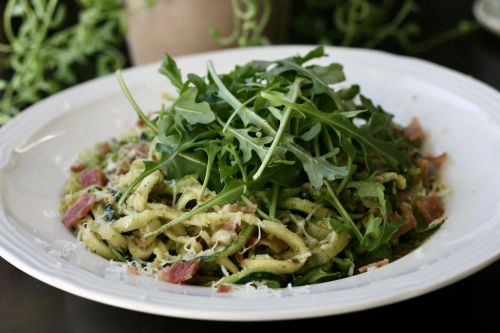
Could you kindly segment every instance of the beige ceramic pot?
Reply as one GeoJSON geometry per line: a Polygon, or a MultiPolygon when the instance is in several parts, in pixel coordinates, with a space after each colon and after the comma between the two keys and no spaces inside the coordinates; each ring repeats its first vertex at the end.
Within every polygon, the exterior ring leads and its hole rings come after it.
{"type": "MultiPolygon", "coordinates": [[[[157,0],[153,7],[149,9],[145,8],[144,0],[127,0],[128,46],[134,64],[142,64],[160,60],[165,52],[175,56],[218,49],[225,47],[216,43],[211,37],[209,32],[212,27],[217,28],[223,37],[231,34],[233,27],[233,16],[231,4],[231,0],[157,0]]],[[[284,40],[287,26],[289,7],[289,0],[272,0],[272,8],[270,20],[265,30],[265,35],[273,41],[278,42],[284,40]]]]}

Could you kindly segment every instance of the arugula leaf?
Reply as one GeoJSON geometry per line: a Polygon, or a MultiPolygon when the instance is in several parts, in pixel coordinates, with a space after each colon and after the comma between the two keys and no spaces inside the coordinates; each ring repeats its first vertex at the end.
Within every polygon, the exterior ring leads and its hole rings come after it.
{"type": "Polygon", "coordinates": [[[321,128],[321,123],[317,122],[315,122],[309,129],[300,136],[301,139],[305,141],[311,141],[314,137],[318,136],[321,131],[322,127],[321,128]]]}
{"type": "Polygon", "coordinates": [[[219,97],[226,101],[235,111],[239,115],[245,126],[251,123],[262,129],[266,134],[275,135],[275,131],[272,127],[264,118],[260,117],[257,113],[249,111],[249,109],[242,103],[228,90],[215,71],[215,68],[210,60],[207,65],[209,73],[214,81],[218,88],[218,93],[219,97]]]}
{"type": "MultiPolygon", "coordinates": [[[[269,163],[273,154],[281,140],[284,135],[292,110],[291,108],[287,107],[284,112],[280,120],[280,125],[276,133],[272,143],[265,156],[262,159],[261,157],[262,163],[261,165],[253,177],[254,180],[259,178],[262,173],[269,163]]],[[[292,101],[295,101],[298,95],[301,80],[296,79],[290,88],[287,98],[292,101]]]]}
{"type": "Polygon", "coordinates": [[[371,197],[377,199],[381,208],[381,211],[384,217],[386,214],[386,206],[387,206],[385,197],[384,192],[385,188],[381,183],[369,181],[352,181],[347,184],[346,188],[355,188],[359,197],[362,198],[371,197]]]}
{"type": "Polygon", "coordinates": [[[183,138],[183,130],[176,126],[172,113],[168,113],[159,119],[158,124],[158,132],[159,130],[158,138],[160,143],[164,146],[164,150],[171,153],[180,145],[183,138]]]}
{"type": "Polygon", "coordinates": [[[343,66],[337,63],[333,63],[327,66],[314,65],[307,68],[313,75],[323,82],[327,84],[334,84],[339,83],[345,81],[345,76],[343,70],[343,66]]]}
{"type": "Polygon", "coordinates": [[[370,197],[378,200],[380,207],[382,218],[376,217],[372,213],[369,215],[365,233],[360,243],[364,247],[369,251],[375,251],[381,246],[388,243],[391,238],[404,223],[403,219],[399,218],[389,223],[387,214],[388,206],[384,193],[385,189],[383,185],[377,182],[369,181],[353,181],[348,183],[347,188],[356,188],[358,196],[362,198],[370,197]]]}
{"type": "Polygon", "coordinates": [[[287,100],[265,92],[261,92],[262,97],[271,101],[278,102],[285,106],[290,107],[318,120],[323,123],[330,126],[335,130],[342,133],[346,137],[355,139],[361,144],[383,156],[391,165],[395,166],[399,164],[403,166],[409,165],[409,159],[404,153],[399,150],[399,146],[395,143],[382,141],[383,140],[376,139],[369,133],[360,129],[354,125],[345,117],[338,113],[328,113],[318,110],[312,103],[308,102],[300,104],[291,102],[287,100]]]}
{"type": "Polygon", "coordinates": [[[314,188],[320,188],[323,184],[324,180],[332,180],[345,177],[347,174],[347,168],[343,167],[335,166],[328,162],[325,157],[312,157],[308,152],[289,143],[285,143],[285,147],[299,159],[302,163],[304,169],[308,176],[309,180],[314,188]]]}
{"type": "Polygon", "coordinates": [[[125,83],[121,73],[121,70],[117,70],[119,71],[116,71],[116,76],[120,86],[123,92],[134,109],[139,118],[156,134],[158,133],[158,129],[156,125],[149,120],[149,119],[144,113],[138,105],[125,83]]]}
{"type": "Polygon", "coordinates": [[[320,46],[310,51],[304,56],[295,56],[291,58],[294,62],[300,65],[301,65],[313,59],[318,58],[325,56],[324,47],[320,46]]]}
{"type": "Polygon", "coordinates": [[[204,180],[202,185],[202,189],[201,189],[197,199],[199,201],[203,198],[204,192],[207,187],[210,177],[212,170],[213,163],[216,157],[216,155],[221,149],[221,147],[215,143],[209,143],[207,148],[202,148],[206,151],[207,155],[207,162],[205,175],[204,180]]]}
{"type": "Polygon", "coordinates": [[[278,73],[289,71],[294,71],[298,74],[310,79],[313,84],[313,92],[320,94],[324,94],[330,97],[334,102],[338,110],[343,110],[342,102],[340,98],[335,91],[331,89],[325,81],[314,72],[309,69],[303,67],[291,61],[287,60],[281,60],[277,62],[281,65],[272,71],[278,73]]]}
{"type": "MultiPolygon", "coordinates": [[[[408,146],[402,131],[395,126],[391,115],[362,95],[357,99],[360,89],[357,85],[338,91],[328,86],[345,80],[342,66],[338,64],[303,66],[307,61],[324,55],[324,48],[318,48],[305,55],[274,61],[254,61],[237,67],[227,74],[218,75],[212,63],[208,63],[206,77],[188,73],[187,81],[182,81],[180,71],[172,58],[166,56],[161,70],[179,90],[180,95],[170,107],[161,109],[157,117],[150,121],[148,132],[160,161],[146,161],[144,172],[125,190],[118,204],[123,204],[130,193],[148,174],[160,169],[171,179],[181,178],[187,174],[195,174],[202,189],[198,196],[198,206],[150,233],[146,237],[158,235],[168,228],[216,206],[237,201],[260,206],[255,213],[264,219],[293,218],[278,205],[282,198],[301,197],[333,210],[327,220],[335,232],[355,235],[350,248],[357,251],[344,250],[349,259],[336,258],[310,275],[307,283],[338,277],[337,273],[346,274],[355,260],[354,254],[364,256],[363,260],[392,255],[391,238],[404,223],[402,219],[392,219],[396,192],[404,188],[393,186],[390,192],[377,177],[381,174],[396,174],[409,179],[407,169],[415,155],[415,145],[408,146]],[[215,190],[216,196],[203,203],[205,189],[215,190]]],[[[243,238],[238,244],[219,253],[223,257],[245,242],[243,238]]],[[[141,120],[145,115],[131,98],[132,103],[141,120]]],[[[245,240],[254,230],[246,229],[245,240]]]]}
{"type": "Polygon", "coordinates": [[[383,220],[379,217],[375,217],[372,213],[368,217],[368,221],[366,227],[365,233],[360,243],[364,247],[368,249],[369,251],[373,251],[378,243],[381,235],[381,227],[383,220]]]}
{"type": "Polygon", "coordinates": [[[326,190],[326,195],[324,200],[330,203],[338,212],[341,216],[345,223],[349,225],[350,230],[353,232],[360,243],[362,239],[362,235],[359,229],[354,222],[340,201],[335,193],[332,189],[328,182],[325,182],[326,190]]]}
{"type": "Polygon", "coordinates": [[[258,130],[254,127],[247,128],[243,129],[239,129],[228,127],[227,132],[230,136],[236,139],[239,143],[239,148],[243,154],[242,161],[244,163],[248,162],[252,157],[252,151],[255,151],[261,160],[263,160],[268,152],[268,148],[265,147],[265,145],[273,141],[273,138],[268,136],[254,137],[249,134],[251,132],[257,132],[258,130]]]}
{"type": "Polygon", "coordinates": [[[360,89],[359,85],[352,85],[351,87],[339,91],[339,95],[342,100],[349,101],[353,99],[359,94],[360,90],[360,89]]]}
{"type": "Polygon", "coordinates": [[[164,75],[169,79],[172,84],[180,90],[182,88],[183,84],[181,77],[181,73],[175,61],[170,55],[166,54],[165,53],[163,61],[159,70],[160,73],[164,75]]]}
{"type": "MultiPolygon", "coordinates": [[[[230,149],[230,144],[226,145],[223,145],[221,151],[218,156],[218,166],[220,177],[220,181],[224,183],[228,182],[232,179],[236,177],[236,175],[240,169],[239,167],[240,161],[235,161],[234,158],[235,158],[230,149]]],[[[235,156],[238,158],[239,160],[239,156],[235,156]]]]}
{"type": "Polygon", "coordinates": [[[404,219],[400,218],[396,220],[391,223],[384,223],[382,218],[376,217],[372,214],[368,215],[368,220],[366,228],[365,233],[360,243],[364,247],[370,252],[376,251],[379,247],[388,243],[393,235],[397,232],[404,223],[404,219]]]}
{"type": "Polygon", "coordinates": [[[351,229],[342,222],[339,220],[334,218],[330,218],[329,221],[330,224],[332,228],[335,232],[340,233],[350,232],[351,229]]]}
{"type": "Polygon", "coordinates": [[[197,103],[196,98],[198,93],[197,88],[188,88],[182,93],[174,104],[174,108],[177,113],[185,119],[186,119],[189,124],[195,124],[199,123],[204,124],[209,124],[215,120],[215,113],[211,110],[210,105],[206,102],[197,103]]]}
{"type": "Polygon", "coordinates": [[[275,164],[265,169],[263,173],[257,180],[253,180],[249,185],[249,189],[253,191],[263,189],[265,184],[270,183],[278,185],[281,187],[294,187],[302,185],[302,181],[299,177],[301,173],[302,169],[298,163],[291,165],[279,164],[275,164]]]}
{"type": "Polygon", "coordinates": [[[195,74],[191,73],[189,74],[188,75],[188,81],[194,84],[198,90],[198,91],[200,94],[204,94],[207,90],[207,85],[203,78],[195,74]]]}

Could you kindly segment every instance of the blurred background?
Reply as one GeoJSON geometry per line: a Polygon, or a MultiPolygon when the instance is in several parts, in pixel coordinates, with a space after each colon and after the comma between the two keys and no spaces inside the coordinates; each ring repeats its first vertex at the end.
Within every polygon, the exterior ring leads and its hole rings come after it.
{"type": "MultiPolygon", "coordinates": [[[[371,48],[420,57],[477,76],[492,71],[492,66],[500,70],[500,39],[496,36],[500,31],[500,0],[237,0],[0,0],[1,23],[0,28],[0,126],[21,111],[41,99],[68,87],[93,78],[113,72],[117,69],[160,60],[165,51],[174,56],[224,48],[286,43],[299,44],[317,44],[371,48]]],[[[488,81],[495,87],[500,86],[500,77],[488,81]]]]}

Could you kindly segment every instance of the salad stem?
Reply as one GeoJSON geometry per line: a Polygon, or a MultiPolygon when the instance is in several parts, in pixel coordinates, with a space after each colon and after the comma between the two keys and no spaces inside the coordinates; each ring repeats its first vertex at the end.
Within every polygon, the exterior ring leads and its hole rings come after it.
{"type": "Polygon", "coordinates": [[[146,116],[137,103],[126,85],[124,80],[122,76],[121,70],[117,70],[116,72],[116,76],[118,80],[120,86],[123,92],[141,120],[157,135],[158,135],[158,129],[156,125],[150,121],[148,117],[146,116]]]}
{"type": "Polygon", "coordinates": [[[361,242],[361,241],[363,237],[361,233],[348,213],[342,205],[329,184],[326,180],[325,185],[327,189],[327,192],[331,200],[333,205],[341,215],[345,222],[349,223],[351,229],[359,241],[361,242]]]}

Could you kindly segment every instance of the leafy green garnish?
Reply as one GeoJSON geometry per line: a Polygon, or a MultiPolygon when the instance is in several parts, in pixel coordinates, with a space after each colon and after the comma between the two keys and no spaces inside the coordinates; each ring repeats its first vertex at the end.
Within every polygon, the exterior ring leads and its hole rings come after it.
{"type": "Polygon", "coordinates": [[[385,216],[386,214],[386,202],[384,193],[385,187],[380,183],[368,181],[353,181],[348,184],[346,188],[356,188],[358,196],[361,198],[369,197],[376,198],[378,201],[379,205],[382,210],[382,215],[385,216]]]}
{"type": "Polygon", "coordinates": [[[188,88],[181,94],[175,103],[174,107],[176,112],[186,120],[190,124],[209,124],[215,120],[215,113],[211,110],[210,105],[206,102],[196,103],[197,92],[197,88],[188,88]]]}
{"type": "Polygon", "coordinates": [[[163,61],[159,70],[159,72],[167,77],[170,81],[176,88],[181,89],[183,85],[183,83],[181,77],[181,73],[176,63],[170,55],[166,54],[165,55],[163,61]]]}
{"type": "Polygon", "coordinates": [[[157,124],[152,123],[147,116],[141,109],[138,105],[134,98],[132,96],[128,88],[125,83],[120,70],[119,69],[116,73],[117,78],[121,88],[123,92],[134,109],[139,118],[155,133],[158,133],[158,129],[156,125],[157,124]]]}
{"type": "MultiPolygon", "coordinates": [[[[403,224],[402,218],[389,219],[394,201],[394,194],[378,175],[390,173],[404,176],[414,152],[412,145],[405,145],[402,131],[392,123],[392,116],[363,96],[359,96],[359,85],[337,91],[330,86],[345,80],[342,65],[336,64],[306,66],[308,61],[325,55],[321,46],[304,55],[275,61],[254,61],[236,68],[230,73],[221,75],[217,73],[213,64],[208,61],[206,77],[188,73],[186,81],[182,81],[180,70],[172,58],[166,55],[160,70],[179,91],[179,96],[170,107],[163,108],[154,119],[147,119],[121,80],[122,87],[137,113],[155,135],[153,139],[156,161],[144,161],[144,171],[123,193],[117,205],[123,205],[129,194],[145,177],[160,169],[169,179],[177,179],[194,173],[202,183],[202,189],[193,208],[143,237],[158,236],[167,229],[196,215],[228,203],[257,204],[256,214],[264,219],[278,221],[285,216],[295,218],[293,213],[281,210],[282,199],[295,198],[328,213],[325,228],[331,228],[339,234],[352,234],[359,249],[375,257],[385,255],[391,247],[390,240],[403,224]],[[208,198],[204,194],[207,188],[216,194],[208,198]]],[[[342,264],[332,263],[303,275],[304,283],[314,283],[339,278],[346,275],[354,260],[333,258],[342,264]],[[330,272],[331,265],[342,268],[342,273],[330,272]]],[[[234,254],[252,235],[253,229],[246,228],[239,239],[219,255],[226,256],[234,254]]],[[[307,210],[310,218],[314,218],[316,208],[307,210]]]]}

